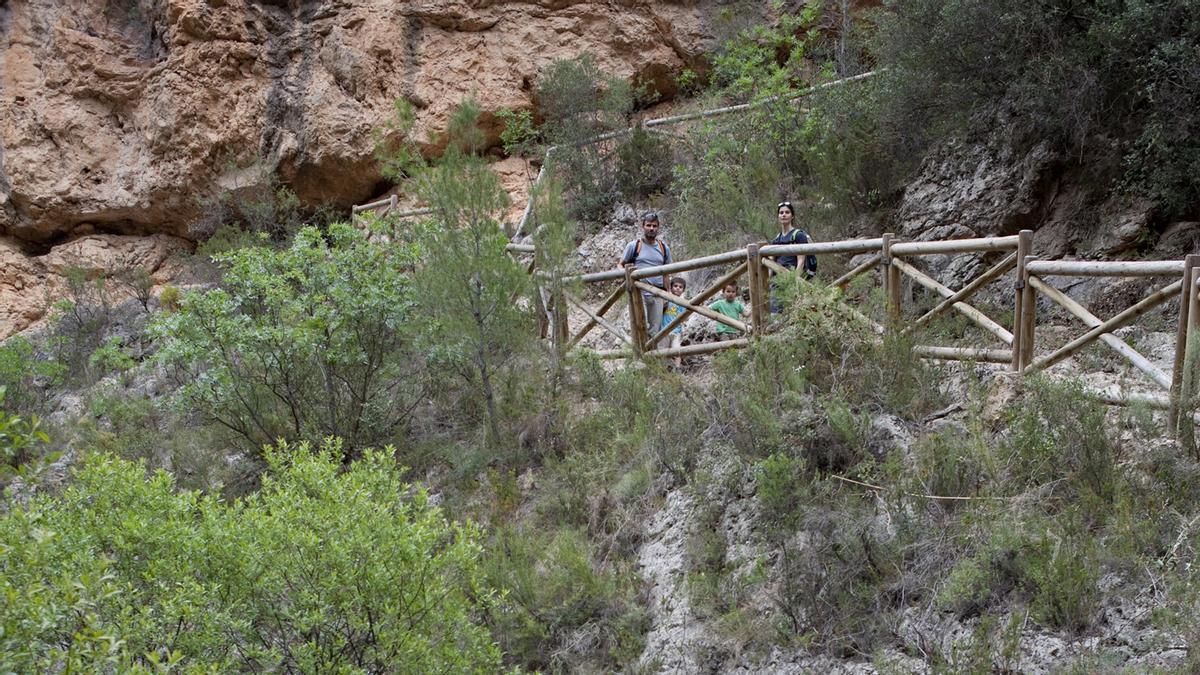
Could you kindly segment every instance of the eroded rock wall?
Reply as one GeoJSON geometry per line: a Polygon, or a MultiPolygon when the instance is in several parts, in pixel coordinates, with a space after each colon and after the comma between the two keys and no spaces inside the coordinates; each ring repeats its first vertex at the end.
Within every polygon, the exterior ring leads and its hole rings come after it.
{"type": "MultiPolygon", "coordinates": [[[[167,234],[185,238],[203,210],[202,199],[224,190],[250,188],[265,175],[277,175],[306,202],[348,205],[364,201],[378,192],[380,176],[373,154],[377,133],[401,98],[417,108],[417,136],[423,139],[443,128],[451,109],[468,95],[480,100],[494,140],[500,131],[493,114],[501,108],[532,109],[534,86],[542,69],[552,61],[590,52],[605,71],[652,86],[670,98],[676,73],[697,62],[714,40],[710,26],[720,0],[681,0],[676,2],[381,0],[288,1],[208,0],[30,0],[0,4],[0,236],[48,247],[96,232],[134,235],[167,234]]],[[[41,317],[46,281],[30,289],[38,263],[25,245],[4,245],[6,273],[0,274],[0,308],[19,318],[0,321],[0,337],[41,317]]]]}
{"type": "Polygon", "coordinates": [[[592,52],[606,71],[652,84],[670,96],[674,76],[706,46],[709,9],[703,3],[611,2],[419,2],[371,1],[263,3],[240,0],[125,0],[117,2],[33,0],[0,8],[0,134],[4,140],[0,169],[0,227],[9,235],[30,240],[50,240],[86,223],[112,231],[185,233],[198,208],[197,195],[245,184],[248,172],[236,169],[256,159],[273,169],[307,201],[350,204],[370,197],[380,178],[372,154],[375,135],[399,98],[416,105],[420,137],[440,129],[454,105],[473,94],[488,114],[503,108],[532,108],[532,89],[541,70],[553,60],[592,52]]]}

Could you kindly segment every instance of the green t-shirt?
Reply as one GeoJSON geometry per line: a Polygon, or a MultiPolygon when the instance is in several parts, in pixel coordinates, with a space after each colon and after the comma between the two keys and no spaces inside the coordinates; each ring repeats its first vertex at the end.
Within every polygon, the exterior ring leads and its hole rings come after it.
{"type": "MultiPolygon", "coordinates": [[[[729,302],[722,298],[710,304],[709,307],[717,312],[730,318],[739,320],[744,310],[744,306],[742,302],[736,300],[729,302]]],[[[716,333],[739,333],[740,331],[726,324],[720,322],[716,322],[716,333]]]]}

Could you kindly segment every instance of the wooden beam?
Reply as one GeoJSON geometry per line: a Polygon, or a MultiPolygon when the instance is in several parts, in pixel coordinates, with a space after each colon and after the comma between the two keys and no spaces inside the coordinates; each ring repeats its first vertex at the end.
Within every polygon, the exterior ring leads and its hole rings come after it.
{"type": "Polygon", "coordinates": [[[1181,423],[1185,416],[1195,409],[1196,377],[1196,364],[1197,352],[1200,347],[1200,297],[1195,290],[1200,282],[1200,260],[1189,255],[1192,262],[1186,283],[1180,284],[1185,287],[1188,306],[1187,311],[1188,316],[1186,334],[1184,342],[1184,357],[1180,392],[1177,404],[1179,406],[1178,415],[1180,422],[1176,427],[1179,439],[1184,447],[1195,448],[1195,427],[1181,423]]]}
{"type": "MultiPolygon", "coordinates": [[[[594,313],[598,316],[603,316],[617,301],[625,292],[624,285],[616,287],[594,313]]],[[[578,344],[591,329],[598,325],[596,321],[590,319],[570,342],[568,348],[571,348],[578,344]]]]}
{"type": "Polygon", "coordinates": [[[891,252],[894,237],[893,233],[885,233],[881,240],[880,262],[883,270],[883,288],[889,327],[897,327],[900,317],[900,283],[897,269],[894,265],[895,260],[891,252]]]}
{"type": "Polygon", "coordinates": [[[1018,352],[1019,358],[1018,372],[1023,373],[1033,359],[1036,334],[1036,292],[1029,280],[1031,276],[1028,270],[1028,263],[1035,260],[1036,256],[1026,255],[1026,268],[1022,273],[1020,329],[1022,337],[1018,352]]]}
{"type": "Polygon", "coordinates": [[[965,299],[1012,268],[1016,263],[1017,257],[1015,253],[1008,256],[978,277],[965,287],[956,292],[916,320],[905,329],[904,333],[909,333],[928,322],[956,303],[965,299]]]}
{"type": "Polygon", "coordinates": [[[630,317],[630,329],[632,334],[634,354],[640,358],[643,352],[643,345],[647,337],[646,332],[646,322],[644,302],[641,294],[632,278],[633,266],[629,265],[624,268],[625,282],[625,288],[628,300],[630,317]]]}
{"type": "Polygon", "coordinates": [[[738,338],[729,340],[701,343],[674,348],[668,348],[658,349],[646,352],[643,356],[666,357],[684,356],[710,353],[726,349],[746,347],[749,343],[748,338],[738,338]]]}
{"type": "Polygon", "coordinates": [[[702,268],[742,261],[746,260],[746,252],[743,248],[733,251],[651,267],[635,270],[633,277],[636,280],[702,268]]]}
{"type": "Polygon", "coordinates": [[[749,276],[749,295],[751,322],[751,330],[754,335],[762,335],[765,331],[766,301],[763,291],[765,285],[762,280],[767,274],[762,265],[763,258],[759,254],[759,245],[752,244],[747,247],[746,253],[749,276]]]}
{"type": "Polygon", "coordinates": [[[1172,295],[1176,294],[1184,284],[1179,280],[1160,289],[1106,321],[1090,330],[1056,351],[1033,362],[1026,368],[1025,372],[1035,372],[1046,369],[1071,356],[1102,334],[1111,332],[1126,325],[1150,310],[1166,301],[1172,295]]]}
{"type": "Polygon", "coordinates": [[[907,256],[989,251],[1015,249],[1018,245],[1020,238],[1016,235],[1008,236],[939,241],[896,243],[891,250],[892,254],[896,256],[907,256]]]}
{"type": "Polygon", "coordinates": [[[655,343],[668,334],[689,317],[693,312],[689,307],[693,305],[701,305],[709,298],[723,289],[724,285],[735,280],[747,270],[747,264],[743,262],[728,273],[724,275],[711,284],[709,288],[699,294],[695,295],[685,303],[680,305],[684,311],[649,339],[655,343]]]}
{"type": "Polygon", "coordinates": [[[815,255],[845,253],[858,253],[875,251],[882,247],[882,238],[874,239],[857,239],[815,243],[768,245],[760,247],[760,255],[774,257],[785,255],[815,255]]]}
{"type": "Polygon", "coordinates": [[[1023,290],[1026,282],[1027,274],[1026,270],[1027,258],[1032,252],[1033,234],[1031,230],[1026,229],[1019,232],[1017,249],[1013,256],[1016,267],[1014,288],[1013,334],[1014,338],[1012,345],[1010,366],[1013,372],[1019,372],[1021,365],[1021,356],[1023,347],[1024,333],[1022,328],[1023,306],[1024,297],[1023,290]]]}
{"type": "MultiPolygon", "coordinates": [[[[1171,386],[1171,378],[1143,356],[1118,337],[1109,333],[1099,335],[1098,339],[1126,358],[1133,365],[1161,386],[1169,390],[1171,386]]],[[[1082,305],[1058,289],[1035,277],[1030,277],[1029,281],[1035,289],[1062,307],[1091,328],[1101,325],[1104,322],[1094,315],[1082,305]]]]}
{"type": "MultiPolygon", "coordinates": [[[[628,345],[632,346],[632,340],[629,336],[589,308],[581,301],[569,294],[564,294],[568,301],[589,316],[590,320],[596,325],[598,325],[628,345]]],[[[575,344],[572,341],[571,345],[575,344]]]]}
{"type": "MultiPolygon", "coordinates": [[[[1013,343],[1013,334],[978,310],[966,303],[959,301],[951,305],[957,310],[966,316],[982,328],[993,334],[1008,345],[1013,343]]],[[[954,295],[953,291],[900,259],[893,259],[892,264],[923,286],[948,298],[954,295]]]]}
{"type": "Polygon", "coordinates": [[[635,287],[676,303],[685,308],[743,332],[749,332],[750,326],[736,319],[730,318],[703,305],[698,305],[690,303],[684,299],[669,292],[652,285],[641,282],[634,282],[635,287]]]}
{"type": "Polygon", "coordinates": [[[1191,283],[1191,269],[1200,263],[1200,256],[1192,254],[1185,257],[1185,266],[1182,275],[1183,284],[1180,295],[1176,342],[1172,371],[1172,380],[1169,394],[1171,401],[1168,413],[1169,432],[1177,437],[1179,430],[1182,376],[1185,368],[1191,296],[1195,291],[1191,283]]]}
{"type": "Polygon", "coordinates": [[[850,281],[864,273],[874,268],[879,262],[880,258],[878,254],[874,254],[865,261],[832,282],[832,286],[843,289],[850,281]]]}
{"type": "Polygon", "coordinates": [[[1181,274],[1184,268],[1184,261],[1084,261],[1062,260],[1038,260],[1030,264],[1030,273],[1039,276],[1055,275],[1062,276],[1091,277],[1100,276],[1123,277],[1163,276],[1176,276],[1181,274]]]}
{"type": "Polygon", "coordinates": [[[1011,351],[968,348],[931,346],[918,345],[911,348],[914,354],[923,358],[943,360],[970,361],[991,363],[1008,364],[1011,360],[1011,351]]]}

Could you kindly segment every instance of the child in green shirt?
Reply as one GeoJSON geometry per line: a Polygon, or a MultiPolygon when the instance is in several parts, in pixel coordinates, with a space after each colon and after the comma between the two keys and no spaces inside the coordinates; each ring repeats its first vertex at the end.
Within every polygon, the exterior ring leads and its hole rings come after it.
{"type": "MultiPolygon", "coordinates": [[[[733,319],[740,319],[746,310],[744,304],[737,299],[738,291],[736,284],[730,283],[724,286],[721,299],[710,303],[709,307],[721,314],[733,319]]],[[[741,334],[738,330],[726,324],[716,321],[716,337],[720,341],[735,339],[741,334]]]]}

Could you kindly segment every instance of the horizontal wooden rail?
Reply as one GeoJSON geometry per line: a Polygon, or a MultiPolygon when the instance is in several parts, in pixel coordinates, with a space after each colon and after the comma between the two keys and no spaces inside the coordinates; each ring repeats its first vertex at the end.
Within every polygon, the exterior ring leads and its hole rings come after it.
{"type": "Polygon", "coordinates": [[[799,244],[767,245],[761,247],[759,251],[762,256],[817,255],[824,254],[873,252],[881,248],[883,243],[882,238],[874,239],[856,239],[814,243],[799,244]]]}
{"type": "Polygon", "coordinates": [[[563,277],[563,281],[568,283],[572,282],[593,283],[620,279],[624,279],[624,269],[618,268],[603,271],[563,277]]]}
{"type": "Polygon", "coordinates": [[[651,267],[634,270],[633,279],[641,279],[697,269],[707,267],[744,261],[747,255],[744,249],[737,250],[651,267]]]}
{"type": "Polygon", "coordinates": [[[1007,364],[1011,361],[1012,355],[1010,350],[997,350],[951,347],[945,347],[917,345],[912,348],[913,353],[918,356],[931,359],[946,360],[969,361],[1007,364]]]}
{"type": "Polygon", "coordinates": [[[506,250],[512,252],[531,253],[535,252],[536,247],[532,244],[520,244],[510,243],[506,245],[506,250]]]}
{"type": "MultiPolygon", "coordinates": [[[[1171,389],[1171,378],[1122,340],[1111,333],[1099,334],[1098,339],[1131,362],[1137,368],[1165,389],[1171,389]]],[[[1058,289],[1051,286],[1036,277],[1030,277],[1029,282],[1034,288],[1092,328],[1102,325],[1103,321],[1094,315],[1083,306],[1058,289]]]]}
{"type": "Polygon", "coordinates": [[[750,341],[746,338],[736,338],[730,340],[700,343],[674,348],[664,348],[645,352],[644,356],[667,357],[683,356],[710,353],[726,349],[746,347],[750,341]]]}
{"type": "Polygon", "coordinates": [[[905,256],[988,251],[1016,249],[1018,245],[1019,235],[1001,237],[993,237],[953,240],[921,242],[906,242],[893,244],[890,249],[892,254],[896,256],[905,256]]]}
{"type": "Polygon", "coordinates": [[[1038,275],[1081,276],[1090,277],[1097,276],[1120,277],[1164,276],[1177,276],[1182,274],[1184,267],[1184,261],[1085,261],[1063,260],[1036,260],[1028,263],[1027,268],[1031,274],[1038,275]]]}
{"type": "MultiPolygon", "coordinates": [[[[991,333],[1010,346],[1013,341],[1012,333],[969,304],[959,301],[951,305],[957,310],[985,330],[991,333]]],[[[900,259],[893,259],[892,264],[923,286],[947,298],[953,297],[955,292],[900,259]]]]}

